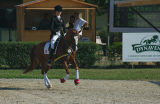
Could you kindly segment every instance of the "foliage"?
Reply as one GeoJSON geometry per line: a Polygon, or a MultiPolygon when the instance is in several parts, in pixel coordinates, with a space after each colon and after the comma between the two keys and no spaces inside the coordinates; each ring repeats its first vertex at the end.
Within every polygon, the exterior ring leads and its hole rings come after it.
{"type": "Polygon", "coordinates": [[[88,67],[91,66],[97,61],[98,57],[99,56],[95,53],[98,52],[100,50],[100,46],[95,43],[91,42],[80,42],[82,43],[78,44],[78,49],[76,57],[77,56],[76,58],[79,65],[79,66],[83,67],[87,67],[86,66],[88,67]]]}
{"type": "Polygon", "coordinates": [[[103,29],[99,31],[98,30],[97,35],[99,35],[100,36],[103,43],[108,43],[108,37],[109,39],[109,45],[111,45],[115,42],[123,41],[122,40],[122,34],[118,32],[119,33],[115,33],[111,32],[113,33],[108,33],[106,29],[103,29]]]}
{"type": "Polygon", "coordinates": [[[94,4],[98,6],[97,11],[98,15],[101,15],[107,12],[108,4],[108,0],[82,0],[88,3],[90,3],[94,4]]]}
{"type": "Polygon", "coordinates": [[[120,57],[121,59],[122,55],[122,43],[120,42],[115,42],[112,46],[108,47],[108,59],[109,57],[112,61],[113,60],[118,57],[120,57]]]}
{"type": "Polygon", "coordinates": [[[0,45],[0,66],[1,66],[6,64],[7,50],[7,46],[6,48],[7,44],[8,43],[4,43],[0,45]]]}
{"type": "Polygon", "coordinates": [[[100,31],[96,34],[99,35],[101,38],[102,43],[107,43],[107,35],[110,33],[107,33],[106,29],[104,29],[100,31]]]}
{"type": "Polygon", "coordinates": [[[29,63],[29,57],[30,49],[37,43],[29,42],[31,43],[23,42],[1,42],[0,45],[0,51],[1,49],[0,55],[0,59],[1,63],[0,65],[6,65],[10,67],[8,68],[22,68],[26,67],[29,63]]]}
{"type": "MultiPolygon", "coordinates": [[[[31,50],[33,46],[39,43],[40,42],[0,42],[0,67],[4,67],[4,66],[8,68],[26,68],[30,62],[30,58],[29,55],[31,50]]],[[[80,43],[78,47],[79,47],[79,49],[77,53],[77,60],[80,66],[89,66],[94,64],[97,59],[97,57],[96,53],[98,50],[98,45],[97,45],[94,43],[80,43]]]]}

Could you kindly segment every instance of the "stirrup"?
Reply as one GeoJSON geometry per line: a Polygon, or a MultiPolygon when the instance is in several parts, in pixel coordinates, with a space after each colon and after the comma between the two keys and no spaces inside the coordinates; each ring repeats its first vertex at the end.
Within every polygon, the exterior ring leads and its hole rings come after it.
{"type": "Polygon", "coordinates": [[[47,64],[50,68],[52,64],[51,63],[51,62],[48,62],[47,64]]]}
{"type": "Polygon", "coordinates": [[[52,61],[54,57],[55,59],[55,55],[57,54],[53,53],[52,58],[48,60],[47,65],[51,67],[52,65],[52,61]]]}
{"type": "Polygon", "coordinates": [[[47,64],[50,68],[52,64],[51,63],[47,63],[47,64]]]}

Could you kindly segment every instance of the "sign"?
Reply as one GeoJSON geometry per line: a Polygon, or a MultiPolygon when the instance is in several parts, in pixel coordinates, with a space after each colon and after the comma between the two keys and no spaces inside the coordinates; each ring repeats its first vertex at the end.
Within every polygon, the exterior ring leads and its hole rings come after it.
{"type": "Polygon", "coordinates": [[[160,61],[160,33],[156,33],[157,32],[153,33],[123,33],[123,43],[122,56],[122,60],[125,62],[156,62],[160,61]]]}
{"type": "Polygon", "coordinates": [[[82,37],[80,41],[85,42],[89,42],[90,40],[90,38],[88,37],[82,37]]]}

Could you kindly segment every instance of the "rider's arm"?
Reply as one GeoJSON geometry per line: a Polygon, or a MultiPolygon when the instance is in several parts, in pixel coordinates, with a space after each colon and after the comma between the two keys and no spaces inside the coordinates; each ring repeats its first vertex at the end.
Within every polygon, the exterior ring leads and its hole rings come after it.
{"type": "Polygon", "coordinates": [[[54,25],[55,17],[52,17],[50,25],[50,29],[52,34],[55,33],[54,25]]]}
{"type": "Polygon", "coordinates": [[[66,33],[66,31],[65,22],[63,18],[62,17],[63,23],[63,32],[66,33]]]}

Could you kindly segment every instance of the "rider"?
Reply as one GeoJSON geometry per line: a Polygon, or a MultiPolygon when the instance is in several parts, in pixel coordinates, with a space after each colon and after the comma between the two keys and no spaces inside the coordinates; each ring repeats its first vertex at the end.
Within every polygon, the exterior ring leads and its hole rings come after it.
{"type": "Polygon", "coordinates": [[[75,21],[73,29],[73,31],[76,35],[77,33],[77,36],[74,36],[76,44],[76,46],[74,50],[78,50],[77,46],[79,38],[80,38],[81,35],[82,37],[82,32],[83,28],[89,23],[87,21],[79,17],[79,12],[76,12],[74,13],[75,21]]]}
{"type": "Polygon", "coordinates": [[[56,41],[60,36],[66,32],[65,28],[65,24],[64,20],[61,16],[62,11],[62,7],[59,5],[58,5],[54,7],[55,9],[55,13],[56,15],[52,17],[50,25],[51,34],[50,38],[51,44],[50,52],[48,62],[48,66],[51,66],[52,59],[53,57],[56,53],[57,47],[58,46],[58,42],[56,42],[56,41]]]}

